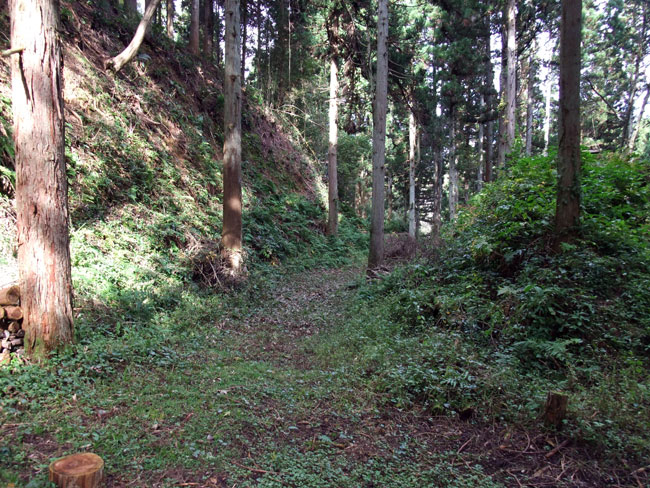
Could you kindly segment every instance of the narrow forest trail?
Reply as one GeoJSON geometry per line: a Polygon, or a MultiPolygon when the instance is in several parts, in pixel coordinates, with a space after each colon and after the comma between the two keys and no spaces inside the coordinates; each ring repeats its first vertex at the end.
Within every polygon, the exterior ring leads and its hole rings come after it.
{"type": "Polygon", "coordinates": [[[591,483],[571,481],[564,452],[548,457],[547,436],[514,428],[437,416],[418,408],[403,410],[390,406],[389,399],[373,391],[371,380],[354,371],[354,359],[327,349],[338,328],[353,312],[351,306],[364,270],[357,266],[342,269],[301,271],[275,277],[258,299],[242,293],[224,310],[215,314],[197,307],[195,316],[180,327],[184,336],[171,347],[181,354],[159,364],[129,364],[111,376],[96,382],[80,393],[36,414],[29,429],[16,424],[5,429],[5,434],[20,442],[26,459],[43,470],[51,458],[79,450],[93,450],[105,458],[109,487],[340,487],[477,487],[520,486],[520,478],[535,482],[555,481],[552,486],[597,486],[591,483]],[[201,323],[209,316],[215,323],[201,323]]]}

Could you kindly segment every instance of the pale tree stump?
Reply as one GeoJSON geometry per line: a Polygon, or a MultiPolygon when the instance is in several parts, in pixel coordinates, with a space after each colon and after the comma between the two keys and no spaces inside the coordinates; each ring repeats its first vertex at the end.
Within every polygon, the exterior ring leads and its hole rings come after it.
{"type": "Polygon", "coordinates": [[[60,488],[98,488],[103,479],[103,475],[104,461],[98,455],[91,453],[79,453],[64,457],[51,463],[49,467],[49,480],[54,482],[60,488]]]}
{"type": "Polygon", "coordinates": [[[558,392],[551,392],[548,393],[545,405],[543,416],[545,425],[559,428],[566,415],[568,400],[568,396],[558,392]]]}

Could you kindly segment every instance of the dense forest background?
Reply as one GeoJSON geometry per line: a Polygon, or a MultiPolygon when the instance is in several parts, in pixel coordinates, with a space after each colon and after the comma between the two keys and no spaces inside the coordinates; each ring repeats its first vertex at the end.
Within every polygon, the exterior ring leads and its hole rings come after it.
{"type": "MultiPolygon", "coordinates": [[[[0,368],[0,483],[35,488],[47,485],[47,464],[57,456],[90,449],[106,459],[108,486],[458,486],[645,486],[649,481],[650,341],[650,111],[650,4],[644,0],[583,1],[580,97],[582,149],[580,224],[567,239],[558,239],[556,228],[561,1],[389,1],[387,56],[384,263],[366,270],[372,212],[373,113],[376,109],[378,4],[374,1],[240,1],[242,105],[242,224],[247,278],[234,284],[222,274],[221,245],[224,175],[224,3],[219,1],[159,2],[138,54],[118,72],[108,62],[130,43],[146,6],[126,0],[62,1],[60,11],[64,62],[65,148],[75,325],[74,342],[39,363],[7,347],[0,368]],[[568,397],[568,411],[556,425],[543,424],[542,414],[549,391],[568,397]],[[337,161],[335,194],[328,194],[332,153],[337,161]],[[332,152],[332,119],[338,128],[332,152]]],[[[17,281],[16,176],[9,56],[3,56],[0,77],[0,287],[17,281]]],[[[2,7],[2,32],[9,32],[9,11],[2,7]]]]}

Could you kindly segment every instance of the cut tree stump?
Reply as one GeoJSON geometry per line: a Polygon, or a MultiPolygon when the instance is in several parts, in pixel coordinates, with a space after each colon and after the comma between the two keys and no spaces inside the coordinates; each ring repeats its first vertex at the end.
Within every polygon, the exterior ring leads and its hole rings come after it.
{"type": "Polygon", "coordinates": [[[544,409],[543,417],[545,425],[552,426],[557,428],[561,426],[562,422],[566,416],[568,401],[568,396],[558,392],[552,391],[548,393],[544,409]]]}
{"type": "Polygon", "coordinates": [[[20,288],[16,285],[14,285],[0,290],[0,306],[13,305],[18,305],[20,300],[20,288]]]}
{"type": "Polygon", "coordinates": [[[23,318],[23,315],[21,307],[15,306],[5,306],[4,309],[7,319],[15,321],[19,320],[23,318]]]}
{"type": "Polygon", "coordinates": [[[51,463],[49,467],[49,480],[55,483],[58,488],[99,488],[103,478],[103,474],[104,462],[102,458],[93,453],[79,453],[64,457],[51,463]]]}

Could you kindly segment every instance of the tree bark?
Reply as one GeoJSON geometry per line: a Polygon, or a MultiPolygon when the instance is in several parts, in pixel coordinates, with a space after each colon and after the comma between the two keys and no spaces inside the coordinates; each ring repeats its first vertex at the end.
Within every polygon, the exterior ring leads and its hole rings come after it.
{"type": "Polygon", "coordinates": [[[636,140],[638,137],[643,120],[643,118],[650,94],[650,83],[648,83],[645,90],[645,93],[639,114],[639,117],[634,130],[630,139],[629,146],[629,151],[634,151],[636,140]]]}
{"type": "Polygon", "coordinates": [[[529,58],[527,96],[526,130],[525,147],[525,154],[528,156],[532,155],[532,148],[534,104],[534,86],[536,75],[535,52],[534,43],[531,49],[531,53],[529,58]]]}
{"type": "Polygon", "coordinates": [[[515,116],[516,102],[516,27],[516,0],[507,0],[506,22],[507,46],[507,64],[506,87],[506,111],[505,115],[506,131],[506,136],[505,155],[511,152],[515,138],[515,126],[516,120],[515,116]]]}
{"type": "Polygon", "coordinates": [[[417,123],[412,109],[409,112],[409,197],[408,220],[409,226],[408,230],[409,236],[415,238],[416,236],[416,225],[415,202],[415,181],[416,159],[416,152],[418,133],[417,123]]]}
{"type": "Polygon", "coordinates": [[[127,11],[133,14],[139,13],[138,12],[138,4],[137,0],[125,0],[125,5],[127,9],[127,11]]]}
{"type": "Polygon", "coordinates": [[[566,415],[568,403],[568,396],[558,392],[548,392],[543,414],[544,422],[546,426],[560,427],[566,415]]]}
{"type": "Polygon", "coordinates": [[[368,268],[376,268],[384,263],[384,207],[385,153],[386,124],[387,104],[387,86],[388,64],[387,39],[388,31],[388,0],[379,0],[378,7],[377,64],[376,87],[373,111],[373,143],[372,164],[373,168],[372,181],[372,211],[368,268]]]}
{"type": "MultiPolygon", "coordinates": [[[[494,110],[494,76],[491,55],[490,43],[491,33],[489,20],[489,16],[486,23],[486,85],[486,93],[485,98],[488,112],[494,110]]],[[[494,159],[494,122],[491,117],[485,128],[485,181],[490,182],[493,178],[492,170],[494,159]]]]}
{"type": "Polygon", "coordinates": [[[211,60],[213,53],[213,34],[214,30],[213,23],[214,16],[213,15],[213,11],[214,0],[204,0],[204,25],[203,48],[203,55],[206,60],[211,60]]]}
{"type": "Polygon", "coordinates": [[[496,167],[500,169],[505,166],[505,159],[507,151],[507,123],[506,119],[507,93],[507,43],[505,26],[502,26],[501,70],[500,74],[499,107],[498,132],[497,151],[497,162],[496,167]]]}
{"type": "Polygon", "coordinates": [[[105,62],[105,67],[113,70],[116,72],[120,71],[123,67],[133,59],[137,53],[143,41],[149,25],[161,0],[152,0],[147,7],[145,13],[138,26],[135,34],[129,45],[118,55],[110,59],[105,62]]]}
{"type": "Polygon", "coordinates": [[[173,23],[174,19],[174,0],[166,0],[166,30],[168,38],[174,38],[174,27],[173,23]]]}
{"type": "Polygon", "coordinates": [[[222,245],[229,270],[233,276],[239,276],[242,272],[242,200],[241,177],[241,94],[240,49],[240,0],[226,0],[225,7],[225,69],[224,92],[225,96],[224,115],[224,127],[225,135],[223,180],[224,184],[222,245]]]}
{"type": "MultiPolygon", "coordinates": [[[[479,151],[479,161],[477,173],[477,191],[481,191],[483,186],[484,178],[484,169],[487,165],[487,162],[485,160],[486,154],[482,147],[484,143],[485,135],[485,122],[478,122],[478,131],[477,142],[476,146],[479,151]]],[[[484,110],[485,108],[485,101],[483,96],[481,96],[481,109],[484,110]]]]}
{"type": "Polygon", "coordinates": [[[12,97],[14,118],[13,129],[15,150],[19,280],[24,321],[26,352],[34,357],[42,357],[73,339],[72,285],[69,246],[67,184],[64,150],[64,103],[62,93],[62,60],[58,2],[51,0],[11,0],[11,45],[25,47],[21,53],[12,55],[12,97]]]}
{"type": "Polygon", "coordinates": [[[560,29],[560,62],[559,103],[560,107],[559,122],[558,175],[558,184],[555,225],[555,230],[560,242],[571,239],[579,224],[581,195],[580,188],[581,156],[580,151],[581,124],[580,119],[580,83],[581,53],[582,0],[562,0],[562,13],[560,29]]]}
{"type": "Polygon", "coordinates": [[[199,56],[200,52],[199,18],[199,0],[190,0],[190,11],[189,42],[188,46],[190,53],[195,56],[199,56]]]}
{"type": "Polygon", "coordinates": [[[336,235],[338,228],[338,203],[337,158],[338,134],[338,91],[339,87],[338,78],[338,70],[336,60],[333,55],[330,61],[330,86],[329,109],[329,135],[328,158],[328,183],[329,201],[328,224],[327,231],[328,235],[336,235]]]}
{"type": "Polygon", "coordinates": [[[440,147],[436,147],[433,149],[434,167],[433,195],[432,206],[432,235],[434,244],[438,245],[440,241],[440,232],[442,225],[442,198],[443,176],[443,168],[442,157],[440,147]]]}
{"type": "Polygon", "coordinates": [[[544,150],[543,155],[548,157],[548,152],[550,140],[550,133],[551,111],[551,100],[552,90],[551,75],[550,68],[547,75],[545,90],[545,107],[544,130],[544,150]]]}
{"type": "Polygon", "coordinates": [[[247,23],[248,19],[247,12],[247,0],[243,0],[241,3],[242,13],[242,20],[241,53],[241,84],[245,85],[246,60],[247,32],[247,23]]]}
{"type": "Polygon", "coordinates": [[[221,66],[221,49],[220,45],[221,35],[221,26],[220,11],[219,2],[217,1],[215,5],[214,25],[215,31],[215,52],[216,62],[217,66],[221,66]]]}
{"type": "Polygon", "coordinates": [[[458,173],[456,165],[456,114],[455,106],[450,109],[450,123],[451,127],[450,132],[449,180],[449,215],[450,221],[454,221],[456,218],[456,214],[458,202],[458,173]]]}

